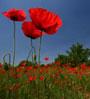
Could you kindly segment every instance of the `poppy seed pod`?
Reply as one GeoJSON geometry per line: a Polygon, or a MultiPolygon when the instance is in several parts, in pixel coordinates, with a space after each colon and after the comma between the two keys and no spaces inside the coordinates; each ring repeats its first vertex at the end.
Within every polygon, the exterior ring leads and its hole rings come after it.
{"type": "Polygon", "coordinates": [[[33,57],[35,64],[36,62],[36,54],[34,53],[33,57]]]}

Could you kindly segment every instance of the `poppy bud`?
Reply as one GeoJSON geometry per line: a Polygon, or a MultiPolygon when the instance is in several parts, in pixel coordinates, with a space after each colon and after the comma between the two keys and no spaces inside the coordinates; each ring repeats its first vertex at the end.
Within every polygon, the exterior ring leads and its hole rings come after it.
{"type": "Polygon", "coordinates": [[[3,66],[6,72],[7,71],[9,70],[8,64],[5,62],[4,61],[3,66]]]}
{"type": "Polygon", "coordinates": [[[35,64],[36,62],[36,54],[34,53],[33,57],[35,64]]]}

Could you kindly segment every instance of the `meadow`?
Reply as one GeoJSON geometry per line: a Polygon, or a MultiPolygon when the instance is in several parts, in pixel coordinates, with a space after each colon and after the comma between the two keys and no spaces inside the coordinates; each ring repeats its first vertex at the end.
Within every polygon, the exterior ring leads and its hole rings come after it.
{"type": "Polygon", "coordinates": [[[56,62],[49,64],[44,65],[40,67],[39,78],[39,84],[38,81],[38,65],[30,66],[26,66],[29,64],[25,62],[22,62],[17,68],[16,66],[16,71],[15,73],[15,68],[11,67],[8,69],[3,68],[2,64],[0,64],[0,99],[34,99],[38,99],[39,96],[39,99],[90,99],[90,66],[87,66],[87,64],[83,64],[79,66],[77,66],[73,68],[71,68],[71,65],[75,65],[71,63],[68,63],[61,65],[60,62],[56,62]],[[38,97],[38,93],[39,91],[39,95],[38,97]],[[39,90],[38,88],[39,86],[39,90]]]}

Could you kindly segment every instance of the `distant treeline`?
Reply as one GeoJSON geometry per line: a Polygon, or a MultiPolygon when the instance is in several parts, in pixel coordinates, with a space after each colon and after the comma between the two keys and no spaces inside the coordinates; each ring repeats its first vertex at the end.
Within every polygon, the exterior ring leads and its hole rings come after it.
{"type": "Polygon", "coordinates": [[[61,64],[70,63],[74,63],[75,65],[73,66],[75,66],[85,63],[88,65],[90,65],[90,58],[89,60],[90,54],[90,49],[88,48],[83,48],[83,44],[77,43],[75,44],[74,44],[71,46],[69,52],[67,49],[66,51],[67,55],[59,54],[57,58],[55,58],[55,62],[60,62],[61,64]]]}

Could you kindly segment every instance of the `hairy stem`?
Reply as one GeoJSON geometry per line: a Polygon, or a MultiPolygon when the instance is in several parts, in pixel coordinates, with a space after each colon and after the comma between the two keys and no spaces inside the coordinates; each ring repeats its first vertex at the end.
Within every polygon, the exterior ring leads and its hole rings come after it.
{"type": "Polygon", "coordinates": [[[31,41],[31,50],[32,60],[32,64],[33,62],[33,47],[32,38],[31,41]]]}
{"type": "Polygon", "coordinates": [[[38,80],[37,91],[37,95],[38,99],[40,98],[39,93],[39,89],[40,91],[39,87],[39,83],[40,73],[39,75],[40,69],[40,52],[42,39],[42,32],[41,30],[40,43],[39,41],[38,53],[38,80]]]}
{"type": "Polygon", "coordinates": [[[15,22],[14,20],[14,24],[13,27],[14,25],[13,32],[13,67],[15,63],[15,22]]]}
{"type": "Polygon", "coordinates": [[[30,49],[29,53],[26,59],[26,61],[28,61],[32,51],[32,49],[30,49]]]}

